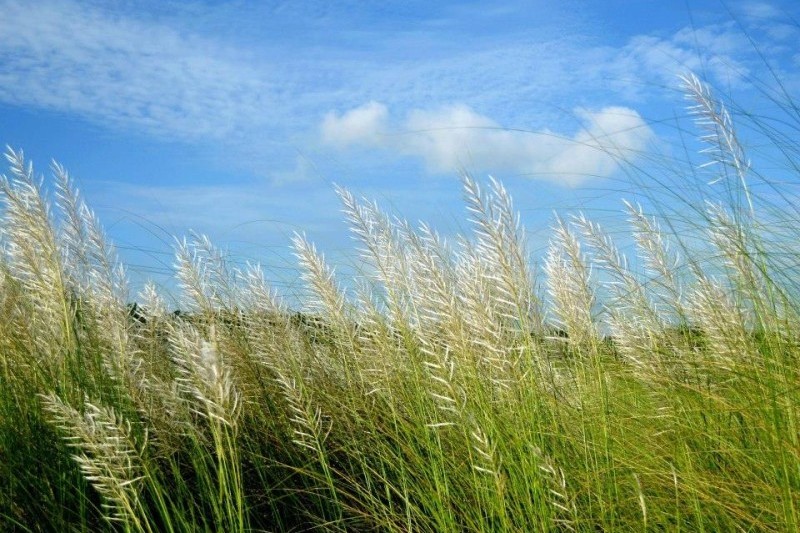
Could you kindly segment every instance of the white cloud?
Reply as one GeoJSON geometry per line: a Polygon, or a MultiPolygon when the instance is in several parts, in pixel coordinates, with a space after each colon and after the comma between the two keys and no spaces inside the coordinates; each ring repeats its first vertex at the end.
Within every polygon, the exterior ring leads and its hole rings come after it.
{"type": "Polygon", "coordinates": [[[294,167],[288,170],[275,172],[271,174],[271,182],[275,185],[283,185],[303,183],[310,183],[321,178],[320,173],[312,158],[303,154],[298,154],[295,159],[294,167]]]}
{"type": "Polygon", "coordinates": [[[330,112],[324,117],[321,127],[321,131],[323,142],[342,147],[355,143],[365,143],[380,144],[381,138],[385,133],[386,124],[388,117],[388,111],[385,105],[373,101],[341,114],[330,112]]]}
{"type": "MultiPolygon", "coordinates": [[[[328,146],[381,145],[422,159],[436,171],[464,164],[535,172],[543,166],[532,162],[554,158],[564,141],[543,128],[563,129],[559,107],[578,104],[602,111],[602,102],[640,103],[665,94],[657,88],[676,86],[675,74],[690,69],[707,73],[715,84],[729,86],[746,76],[755,77],[763,66],[738,28],[728,24],[700,26],[695,34],[686,29],[662,35],[631,36],[622,46],[589,45],[568,25],[542,35],[538,27],[507,34],[488,29],[479,39],[470,39],[465,17],[451,19],[448,31],[424,25],[407,32],[389,32],[370,24],[386,20],[372,11],[338,7],[293,7],[293,15],[284,14],[286,8],[237,2],[188,7],[179,2],[140,12],[129,3],[67,0],[0,0],[0,103],[30,109],[45,109],[92,121],[112,131],[122,129],[160,138],[200,144],[222,166],[244,166],[251,175],[272,175],[280,182],[315,174],[306,164],[293,161],[297,151],[312,152],[317,148],[305,135],[317,133],[318,118],[331,109],[340,109],[325,116],[321,137],[328,146]],[[522,134],[490,129],[534,123],[539,133],[522,134]],[[388,109],[383,102],[406,119],[393,126],[388,109]],[[440,107],[449,102],[464,102],[464,108],[440,107]],[[284,32],[264,32],[270,24],[284,32]],[[291,22],[296,33],[282,28],[291,22]],[[386,138],[402,132],[403,139],[386,138]]],[[[774,17],[774,11],[754,4],[753,13],[774,17]]],[[[781,78],[797,79],[791,68],[781,78]]],[[[464,8],[483,9],[477,3],[464,8]]]]}
{"type": "MultiPolygon", "coordinates": [[[[700,40],[691,40],[686,29],[666,39],[639,35],[620,48],[586,47],[571,34],[538,39],[527,34],[495,39],[471,46],[458,37],[413,32],[407,39],[420,39],[427,45],[414,47],[415,40],[399,42],[408,50],[408,61],[398,62],[393,40],[402,38],[390,33],[373,54],[352,54],[333,44],[330,49],[304,48],[307,33],[284,39],[265,35],[260,42],[229,44],[212,24],[197,27],[179,16],[165,19],[102,2],[78,2],[71,0],[42,0],[35,2],[0,0],[0,103],[71,113],[107,126],[130,128],[163,138],[253,145],[252,139],[268,135],[285,141],[285,132],[309,127],[324,110],[376,99],[406,109],[457,101],[486,110],[491,116],[531,121],[547,112],[546,106],[508,107],[509,95],[526,102],[578,101],[587,94],[608,90],[610,79],[622,80],[613,90],[628,89],[629,80],[648,80],[662,75],[672,85],[674,71],[710,64],[714,74],[729,77],[731,72],[746,72],[736,59],[749,44],[726,25],[699,28],[700,40]],[[435,41],[438,53],[429,52],[435,41]]],[[[358,116],[331,116],[331,128],[375,127],[379,136],[380,121],[386,119],[377,104],[358,116]]],[[[336,43],[337,23],[324,17],[317,21],[336,43]]],[[[231,22],[241,17],[234,4],[217,7],[231,22]]],[[[361,33],[362,40],[379,39],[378,34],[361,33]]],[[[192,8],[207,16],[215,10],[192,8]]],[[[250,11],[248,20],[259,19],[250,11]]]]}
{"type": "Polygon", "coordinates": [[[480,166],[487,159],[488,151],[494,152],[491,157],[498,166],[503,166],[511,160],[516,159],[516,153],[519,147],[517,138],[512,134],[500,130],[499,124],[486,117],[476,113],[465,105],[457,105],[430,111],[417,109],[410,111],[402,129],[403,136],[397,138],[396,142],[401,152],[423,157],[428,167],[435,171],[451,171],[460,166],[473,163],[480,166]]]}
{"type": "Polygon", "coordinates": [[[747,17],[755,19],[773,19],[780,18],[783,14],[775,6],[769,3],[755,1],[757,2],[747,2],[742,5],[741,8],[743,12],[747,17]]]}
{"type": "Polygon", "coordinates": [[[640,155],[646,150],[647,144],[655,135],[636,111],[623,107],[606,107],[598,111],[579,110],[578,115],[582,120],[583,128],[568,141],[562,140],[562,148],[548,164],[548,171],[556,175],[594,176],[609,176],[617,170],[622,162],[629,161],[640,155]]]}
{"type": "Polygon", "coordinates": [[[748,66],[739,59],[748,46],[746,38],[727,24],[722,26],[710,26],[694,30],[685,28],[677,32],[667,39],[646,35],[635,36],[622,48],[618,51],[609,64],[609,70],[617,71],[619,76],[626,80],[646,80],[654,78],[668,87],[675,87],[677,75],[691,70],[711,77],[715,82],[730,86],[741,83],[750,73],[748,66]]]}
{"type": "Polygon", "coordinates": [[[748,24],[763,31],[768,36],[770,43],[759,43],[762,52],[765,52],[764,48],[773,48],[782,43],[793,51],[796,49],[796,44],[800,30],[794,18],[786,12],[769,3],[761,2],[749,2],[740,7],[748,24]]]}
{"type": "Polygon", "coordinates": [[[163,138],[218,140],[257,126],[270,110],[270,89],[267,78],[249,68],[236,50],[209,39],[185,34],[174,28],[150,21],[121,16],[89,6],[61,0],[47,0],[39,2],[0,2],[0,60],[3,64],[0,74],[0,101],[21,106],[31,106],[76,114],[100,122],[135,128],[163,138]]]}
{"type": "Polygon", "coordinates": [[[534,179],[543,179],[575,187],[592,177],[612,175],[619,167],[622,160],[631,159],[644,150],[653,133],[636,111],[622,107],[607,107],[596,111],[578,110],[576,114],[581,123],[579,130],[571,135],[561,135],[548,130],[522,131],[506,129],[496,122],[464,105],[455,105],[432,110],[415,109],[409,112],[402,124],[387,130],[387,108],[374,102],[340,115],[328,115],[320,124],[322,139],[340,150],[348,145],[377,146],[395,153],[422,159],[432,172],[452,172],[460,167],[476,171],[499,172],[522,174],[534,179]],[[334,132],[347,133],[347,143],[332,142],[334,132]],[[375,131],[392,132],[377,136],[375,131]]]}

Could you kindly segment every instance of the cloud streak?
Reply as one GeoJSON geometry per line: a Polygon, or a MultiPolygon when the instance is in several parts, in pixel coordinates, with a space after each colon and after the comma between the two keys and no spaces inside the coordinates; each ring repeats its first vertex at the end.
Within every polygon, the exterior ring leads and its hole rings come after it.
{"type": "Polygon", "coordinates": [[[0,70],[0,101],[22,106],[30,106],[75,114],[103,123],[137,129],[162,138],[217,140],[234,135],[239,128],[251,129],[262,122],[270,105],[268,80],[238,59],[236,50],[226,49],[214,41],[184,34],[167,26],[116,16],[98,9],[69,2],[44,1],[40,2],[2,2],[0,22],[0,57],[5,67],[0,70]]]}
{"type": "Polygon", "coordinates": [[[576,187],[593,177],[608,177],[617,171],[622,161],[633,159],[644,150],[655,135],[637,112],[626,107],[607,107],[597,110],[580,109],[575,112],[581,126],[575,133],[563,134],[549,130],[529,131],[511,130],[464,105],[453,105],[432,110],[412,109],[400,124],[390,124],[388,108],[381,103],[371,102],[340,114],[329,112],[319,126],[322,140],[338,150],[361,146],[386,150],[398,156],[408,156],[421,159],[430,171],[435,173],[450,172],[461,167],[476,171],[506,172],[576,187]]]}

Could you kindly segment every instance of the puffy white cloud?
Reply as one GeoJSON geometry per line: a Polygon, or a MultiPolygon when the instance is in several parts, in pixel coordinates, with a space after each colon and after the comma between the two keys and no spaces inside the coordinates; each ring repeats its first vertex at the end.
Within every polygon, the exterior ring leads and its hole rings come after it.
{"type": "Polygon", "coordinates": [[[437,171],[446,171],[475,162],[480,165],[488,158],[499,162],[507,156],[514,157],[517,147],[514,139],[501,130],[499,125],[490,119],[476,113],[466,106],[458,105],[431,111],[413,110],[409,113],[402,130],[404,134],[396,140],[397,148],[405,153],[422,157],[430,169],[437,171]],[[495,155],[490,155],[487,151],[493,151],[495,155]]]}
{"type": "Polygon", "coordinates": [[[388,109],[380,104],[372,102],[341,115],[328,114],[320,126],[323,140],[340,149],[352,145],[383,148],[396,154],[420,158],[431,172],[451,172],[461,167],[479,171],[521,174],[533,179],[544,179],[575,187],[593,177],[606,177],[612,175],[624,160],[632,158],[644,150],[653,133],[637,111],[623,107],[608,107],[593,111],[582,109],[575,111],[581,127],[571,135],[560,134],[549,130],[531,131],[511,130],[461,104],[432,110],[413,109],[402,123],[390,129],[387,123],[388,109]]]}
{"type": "Polygon", "coordinates": [[[631,160],[646,150],[647,144],[655,135],[636,111],[623,107],[607,107],[597,111],[580,110],[578,114],[583,123],[583,128],[569,140],[563,140],[557,155],[547,164],[544,170],[555,176],[569,177],[574,176],[573,184],[593,176],[609,176],[617,170],[622,162],[631,160]]]}
{"type": "Polygon", "coordinates": [[[341,114],[330,112],[324,117],[321,127],[322,140],[326,143],[341,146],[347,146],[354,143],[381,144],[381,138],[385,133],[386,124],[388,117],[388,111],[385,105],[373,101],[341,114]]]}

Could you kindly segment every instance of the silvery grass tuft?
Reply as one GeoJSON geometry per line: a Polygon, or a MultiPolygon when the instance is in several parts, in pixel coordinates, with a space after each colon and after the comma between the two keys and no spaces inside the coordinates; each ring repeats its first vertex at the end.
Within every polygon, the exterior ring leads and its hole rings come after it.
{"type": "Polygon", "coordinates": [[[59,238],[51,223],[51,207],[41,192],[40,181],[36,179],[32,164],[26,162],[22,151],[14,151],[9,148],[6,153],[10,168],[10,176],[3,175],[0,184],[4,205],[3,235],[4,254],[7,273],[29,296],[33,314],[30,324],[30,337],[36,344],[34,355],[42,361],[42,370],[47,371],[60,357],[59,346],[73,346],[72,332],[70,326],[72,310],[68,296],[70,288],[61,259],[62,249],[59,243],[59,238]]]}
{"type": "Polygon", "coordinates": [[[132,433],[130,424],[113,412],[110,408],[97,406],[85,400],[83,414],[54,395],[43,397],[45,407],[64,434],[66,441],[78,452],[73,456],[88,481],[104,498],[105,517],[110,521],[122,523],[126,530],[152,530],[142,513],[140,497],[141,486],[144,481],[139,450],[147,442],[137,443],[132,433]]]}
{"type": "Polygon", "coordinates": [[[294,299],[282,299],[259,264],[237,267],[205,235],[175,240],[175,269],[180,292],[173,298],[148,282],[130,307],[125,271],[65,169],[53,164],[51,194],[20,151],[8,150],[10,169],[0,182],[3,209],[0,284],[0,520],[5,529],[28,531],[533,531],[797,531],[800,526],[800,394],[797,267],[785,244],[797,239],[798,213],[758,192],[756,171],[735,128],[736,119],[705,82],[688,73],[681,81],[713,176],[699,197],[684,199],[698,217],[688,233],[651,198],[652,214],[633,201],[621,206],[630,226],[630,248],[585,214],[556,216],[542,262],[531,261],[526,235],[507,189],[495,178],[483,183],[465,174],[462,181],[469,230],[447,238],[426,223],[412,224],[341,187],[336,188],[357,247],[357,279],[345,283],[310,239],[299,233],[291,240],[303,282],[294,299]]]}
{"type": "Polygon", "coordinates": [[[754,208],[747,179],[750,163],[739,140],[730,115],[725,105],[714,97],[711,87],[700,79],[692,72],[680,76],[685,97],[690,101],[689,111],[695,118],[695,122],[703,131],[700,139],[710,146],[701,151],[708,156],[708,161],[703,166],[720,165],[719,175],[708,184],[712,185],[729,178],[728,169],[734,172],[733,178],[739,183],[729,185],[730,189],[744,195],[750,215],[755,215],[754,208]]]}
{"type": "Polygon", "coordinates": [[[591,277],[591,266],[588,262],[577,236],[563,220],[557,219],[553,231],[544,268],[548,282],[548,290],[557,324],[564,329],[568,343],[577,348],[577,353],[588,353],[592,351],[598,335],[594,314],[595,294],[591,277]]]}

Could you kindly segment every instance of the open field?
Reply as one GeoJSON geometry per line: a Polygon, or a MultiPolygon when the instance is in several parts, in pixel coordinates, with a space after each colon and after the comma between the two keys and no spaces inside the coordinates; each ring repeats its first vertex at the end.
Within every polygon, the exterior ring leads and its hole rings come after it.
{"type": "MultiPolygon", "coordinates": [[[[800,294],[797,290],[797,256],[790,251],[800,236],[800,214],[754,192],[750,169],[728,115],[703,82],[688,76],[683,82],[729,200],[695,205],[697,235],[668,230],[678,222],[650,216],[633,204],[626,211],[637,260],[627,261],[600,226],[581,215],[553,221],[550,249],[539,265],[532,261],[510,197],[500,183],[462,179],[472,233],[447,243],[432,228],[400,222],[343,189],[338,191],[358,246],[362,276],[344,290],[312,243],[297,234],[293,243],[307,291],[302,314],[282,303],[256,267],[241,271],[226,263],[222,253],[202,236],[176,245],[176,275],[181,288],[181,315],[173,314],[152,285],[135,298],[99,222],[75,190],[64,168],[52,167],[53,205],[20,152],[8,150],[9,170],[1,182],[3,255],[0,270],[0,518],[4,530],[35,531],[439,531],[800,531],[800,294]]],[[[796,182],[798,141],[781,148],[796,182]]]]}

